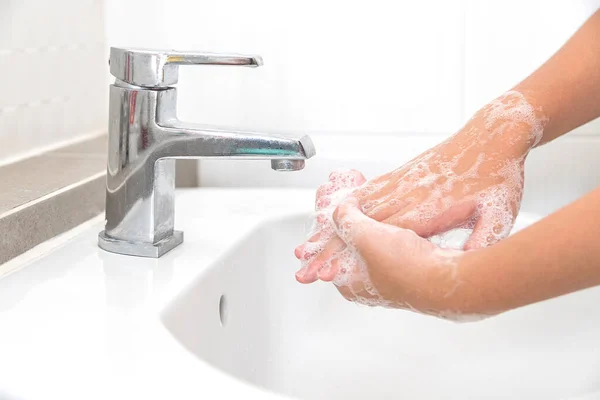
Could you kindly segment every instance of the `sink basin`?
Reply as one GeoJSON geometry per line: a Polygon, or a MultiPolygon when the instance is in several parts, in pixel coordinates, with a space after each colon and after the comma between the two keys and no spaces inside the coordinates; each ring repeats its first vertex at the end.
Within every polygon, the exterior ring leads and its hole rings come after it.
{"type": "MultiPolygon", "coordinates": [[[[293,277],[298,264],[292,253],[294,246],[302,242],[309,226],[308,214],[270,219],[251,232],[204,270],[161,311],[160,320],[182,347],[198,358],[239,379],[284,395],[305,399],[472,398],[571,398],[600,389],[600,288],[586,290],[526,307],[475,323],[459,324],[399,310],[375,309],[356,305],[343,299],[331,284],[319,283],[306,286],[297,283],[293,277]]],[[[531,224],[537,217],[521,213],[513,232],[531,224]]]]}
{"type": "MultiPolygon", "coordinates": [[[[600,387],[600,287],[524,308],[478,323],[458,324],[398,310],[370,309],[346,302],[330,284],[299,285],[293,277],[298,264],[291,251],[303,240],[310,226],[308,220],[314,199],[314,189],[239,189],[203,188],[178,191],[176,225],[186,232],[186,242],[159,259],[132,257],[105,252],[97,247],[97,233],[103,225],[103,216],[93,219],[14,264],[11,273],[0,278],[0,399],[23,400],[177,399],[222,398],[274,400],[286,397],[313,399],[425,399],[456,398],[599,399],[600,387]]],[[[517,228],[530,224],[535,217],[522,213],[517,228]]],[[[545,193],[533,192],[540,205],[545,193]]]]}

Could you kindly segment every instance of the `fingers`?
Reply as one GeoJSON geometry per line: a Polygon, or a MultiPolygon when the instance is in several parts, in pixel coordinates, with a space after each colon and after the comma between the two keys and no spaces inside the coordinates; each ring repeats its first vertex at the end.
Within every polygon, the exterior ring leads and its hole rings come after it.
{"type": "Polygon", "coordinates": [[[366,182],[366,179],[362,173],[356,170],[353,169],[349,170],[336,170],[331,172],[329,176],[329,181],[333,183],[335,187],[342,188],[351,188],[360,186],[366,182]]]}
{"type": "Polygon", "coordinates": [[[375,221],[362,213],[358,207],[357,199],[349,198],[334,211],[333,218],[337,233],[348,245],[356,250],[367,265],[395,264],[410,257],[415,259],[432,251],[436,246],[414,231],[420,228],[418,221],[410,220],[411,224],[405,223],[401,226],[394,226],[387,223],[375,221]],[[409,224],[409,228],[404,226],[409,224]]]}
{"type": "MultiPolygon", "coordinates": [[[[335,259],[335,254],[345,248],[345,242],[335,235],[326,212],[322,212],[317,215],[315,227],[317,231],[307,242],[297,247],[294,251],[295,256],[306,263],[296,274],[296,279],[302,283],[311,283],[319,279],[320,270],[324,280],[332,281],[336,274],[338,263],[335,259]]],[[[336,170],[330,174],[329,181],[318,188],[315,205],[316,211],[322,211],[330,207],[332,203],[336,202],[335,194],[344,189],[349,189],[357,187],[365,183],[367,179],[357,170],[336,170]]]]}
{"type": "Polygon", "coordinates": [[[319,230],[304,243],[296,247],[294,251],[295,256],[300,260],[306,260],[314,256],[314,255],[322,250],[322,248],[327,241],[333,234],[333,229],[323,229],[323,226],[317,226],[316,229],[319,230]]]}
{"type": "Polygon", "coordinates": [[[315,202],[315,210],[317,211],[321,211],[327,208],[331,205],[331,197],[328,195],[324,195],[322,196],[317,198],[315,202]]]}
{"type": "Polygon", "coordinates": [[[317,203],[324,203],[326,202],[325,198],[340,190],[345,189],[354,188],[362,185],[367,181],[363,174],[356,170],[337,170],[330,173],[328,182],[319,186],[317,190],[316,199],[317,203]]]}
{"type": "Polygon", "coordinates": [[[465,221],[469,221],[472,217],[476,210],[476,204],[472,201],[467,201],[452,206],[445,210],[438,211],[438,207],[443,207],[436,204],[424,204],[403,210],[403,211],[390,217],[382,222],[402,228],[411,230],[421,237],[429,237],[458,227],[464,225],[465,221]]]}
{"type": "MultiPolygon", "coordinates": [[[[322,211],[330,206],[332,202],[332,195],[337,192],[345,188],[350,188],[362,185],[367,179],[358,171],[354,170],[344,171],[338,170],[331,173],[329,177],[330,181],[322,185],[317,189],[316,202],[315,207],[317,211],[322,211]]],[[[307,240],[313,242],[320,241],[323,236],[332,236],[334,232],[321,232],[328,226],[329,218],[326,212],[319,212],[316,217],[316,221],[313,228],[317,233],[307,240]]],[[[305,249],[306,245],[301,245],[296,248],[294,252],[297,258],[302,259],[306,259],[312,256],[312,253],[306,253],[305,249]]]]}
{"type": "Polygon", "coordinates": [[[393,197],[397,188],[394,182],[380,180],[380,181],[374,180],[376,181],[371,181],[356,190],[353,194],[358,200],[359,198],[363,210],[367,210],[370,211],[378,207],[382,204],[386,204],[389,199],[393,197]]]}
{"type": "Polygon", "coordinates": [[[377,221],[383,221],[405,210],[412,208],[426,199],[429,195],[429,188],[420,187],[412,190],[407,190],[407,188],[397,189],[386,198],[381,201],[367,212],[368,216],[377,221]]]}
{"type": "Polygon", "coordinates": [[[329,206],[330,202],[330,196],[337,190],[334,186],[332,182],[327,182],[327,183],[320,185],[317,189],[315,203],[315,207],[316,211],[320,211],[329,206]]]}
{"type": "Polygon", "coordinates": [[[374,228],[378,227],[379,223],[363,214],[359,207],[357,199],[353,197],[349,197],[341,203],[333,213],[333,220],[338,236],[346,243],[353,246],[359,251],[365,246],[369,236],[369,231],[374,228]]]}
{"type": "Polygon", "coordinates": [[[345,196],[345,193],[348,193],[348,189],[356,188],[362,185],[366,182],[366,178],[359,171],[353,170],[335,170],[329,176],[329,182],[320,186],[317,192],[316,206],[317,210],[322,210],[328,208],[333,204],[339,202],[339,195],[345,196]]]}
{"type": "Polygon", "coordinates": [[[493,242],[493,238],[490,234],[489,229],[489,223],[490,218],[484,213],[477,221],[471,235],[467,241],[464,246],[464,250],[473,250],[483,248],[487,246],[493,242]]]}
{"type": "Polygon", "coordinates": [[[321,212],[316,215],[312,229],[313,232],[317,232],[317,233],[323,229],[327,224],[330,218],[325,214],[325,213],[321,212]]]}
{"type": "Polygon", "coordinates": [[[317,232],[308,238],[306,242],[296,247],[294,253],[297,258],[301,260],[306,260],[312,257],[316,254],[321,251],[323,247],[335,233],[329,217],[321,213],[317,215],[315,224],[312,230],[317,232]]]}
{"type": "Polygon", "coordinates": [[[366,179],[358,170],[336,170],[331,173],[328,182],[318,187],[317,191],[315,207],[317,211],[322,211],[317,214],[315,223],[313,228],[316,233],[303,244],[296,247],[294,251],[296,258],[303,260],[307,260],[313,257],[318,253],[323,250],[324,245],[334,234],[329,223],[330,219],[327,212],[322,212],[332,204],[332,196],[338,191],[359,186],[365,183],[366,179]]]}
{"type": "Polygon", "coordinates": [[[477,221],[471,235],[465,244],[464,250],[473,250],[487,247],[498,242],[507,236],[512,228],[514,218],[512,218],[512,214],[508,211],[503,211],[492,210],[488,211],[484,211],[477,221]]]}
{"type": "Polygon", "coordinates": [[[330,282],[334,280],[339,270],[340,262],[339,257],[335,257],[329,261],[331,262],[325,264],[322,268],[318,270],[317,275],[318,279],[325,282],[330,282]]]}
{"type": "Polygon", "coordinates": [[[326,243],[325,241],[313,242],[310,241],[298,246],[294,251],[295,256],[300,260],[308,260],[312,258],[317,254],[322,251],[326,243]]]}
{"type": "Polygon", "coordinates": [[[308,264],[299,270],[296,274],[297,281],[301,283],[312,283],[318,279],[318,274],[320,269],[329,268],[330,261],[336,253],[342,251],[346,246],[343,240],[336,236],[328,241],[318,255],[308,262],[308,264]]]}
{"type": "Polygon", "coordinates": [[[400,168],[389,173],[380,176],[371,180],[365,185],[356,191],[355,196],[360,200],[363,210],[368,211],[368,215],[375,220],[380,221],[399,210],[410,202],[402,201],[404,197],[415,197],[412,201],[417,201],[416,196],[411,196],[409,192],[416,190],[427,189],[415,184],[415,177],[419,175],[422,171],[418,170],[411,173],[411,169],[413,169],[413,162],[409,162],[400,168]],[[378,215],[381,211],[385,214],[389,205],[393,208],[388,215],[378,215]]]}

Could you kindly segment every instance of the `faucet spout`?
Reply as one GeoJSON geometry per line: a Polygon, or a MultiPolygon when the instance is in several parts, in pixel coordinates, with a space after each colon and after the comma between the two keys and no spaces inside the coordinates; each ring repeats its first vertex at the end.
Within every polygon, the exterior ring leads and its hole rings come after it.
{"type": "Polygon", "coordinates": [[[249,159],[288,160],[305,160],[315,155],[315,149],[311,139],[307,136],[295,137],[270,133],[264,133],[223,128],[210,127],[201,124],[179,121],[175,113],[177,90],[173,88],[168,90],[159,91],[156,98],[158,114],[156,120],[156,128],[162,135],[161,141],[165,144],[161,152],[166,156],[197,158],[249,159]]]}
{"type": "Polygon", "coordinates": [[[272,134],[221,128],[209,128],[202,125],[178,121],[160,126],[163,130],[165,138],[168,144],[160,151],[165,157],[186,158],[208,158],[264,160],[305,160],[315,155],[314,144],[309,136],[291,137],[272,134]]]}

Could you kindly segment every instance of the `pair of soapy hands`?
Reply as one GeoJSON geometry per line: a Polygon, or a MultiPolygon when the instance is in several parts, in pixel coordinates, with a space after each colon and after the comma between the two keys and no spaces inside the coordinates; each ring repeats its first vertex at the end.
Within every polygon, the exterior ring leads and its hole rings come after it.
{"type": "Polygon", "coordinates": [[[333,283],[346,299],[369,305],[408,309],[444,317],[460,310],[453,310],[452,300],[457,290],[469,278],[462,276],[458,261],[465,250],[475,250],[494,244],[509,234],[519,209],[523,188],[524,161],[530,149],[541,141],[545,121],[540,111],[533,108],[519,92],[511,91],[498,98],[482,109],[454,136],[422,154],[396,170],[368,181],[357,171],[336,171],[331,174],[328,182],[319,187],[316,196],[316,218],[313,235],[294,250],[303,267],[296,274],[296,280],[306,284],[319,280],[333,283]],[[461,249],[443,249],[426,239],[454,229],[473,230],[461,249]]]}

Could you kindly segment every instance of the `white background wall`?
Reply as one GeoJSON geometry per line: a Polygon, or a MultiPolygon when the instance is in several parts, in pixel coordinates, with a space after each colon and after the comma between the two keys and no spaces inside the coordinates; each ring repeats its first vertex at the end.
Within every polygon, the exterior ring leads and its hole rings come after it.
{"type": "MultiPolygon", "coordinates": [[[[182,68],[179,111],[182,119],[249,128],[311,133],[315,138],[335,134],[419,134],[444,136],[456,131],[475,109],[522,79],[552,54],[600,4],[600,0],[410,1],[353,2],[337,0],[276,1],[272,0],[103,0],[1,0],[0,5],[0,71],[4,80],[0,96],[0,163],[43,147],[106,129],[107,44],[261,54],[266,65],[257,69],[213,67],[182,68]]],[[[600,131],[598,122],[578,130],[586,136],[600,131]]]]}
{"type": "Polygon", "coordinates": [[[0,164],[10,162],[43,149],[92,134],[106,129],[107,90],[104,72],[106,66],[102,0],[0,0],[0,164]]]}
{"type": "MultiPolygon", "coordinates": [[[[312,134],[319,156],[308,161],[305,170],[290,175],[271,171],[265,162],[201,161],[199,182],[204,186],[295,186],[314,187],[327,178],[327,171],[340,166],[358,168],[370,177],[395,167],[459,129],[474,111],[524,78],[553,54],[600,5],[600,0],[516,0],[490,1],[470,0],[378,1],[306,0],[300,1],[244,0],[107,0],[107,28],[110,44],[228,52],[258,53],[264,57],[265,65],[257,69],[210,67],[182,68],[179,89],[179,114],[182,119],[247,128],[312,134]]],[[[573,200],[600,184],[600,124],[597,120],[560,139],[533,152],[527,162],[524,207],[549,212],[573,200]]]]}
{"type": "MultiPolygon", "coordinates": [[[[226,52],[260,53],[265,59],[264,67],[253,70],[217,67],[186,68],[182,71],[180,90],[180,117],[187,119],[259,129],[303,131],[313,134],[350,133],[414,133],[447,134],[456,130],[476,109],[524,78],[551,55],[600,4],[599,0],[411,1],[387,1],[353,2],[338,0],[306,0],[302,1],[242,0],[197,1],[181,0],[107,0],[109,43],[226,52]]],[[[597,124],[582,130],[588,132],[600,131],[597,124]]]]}

